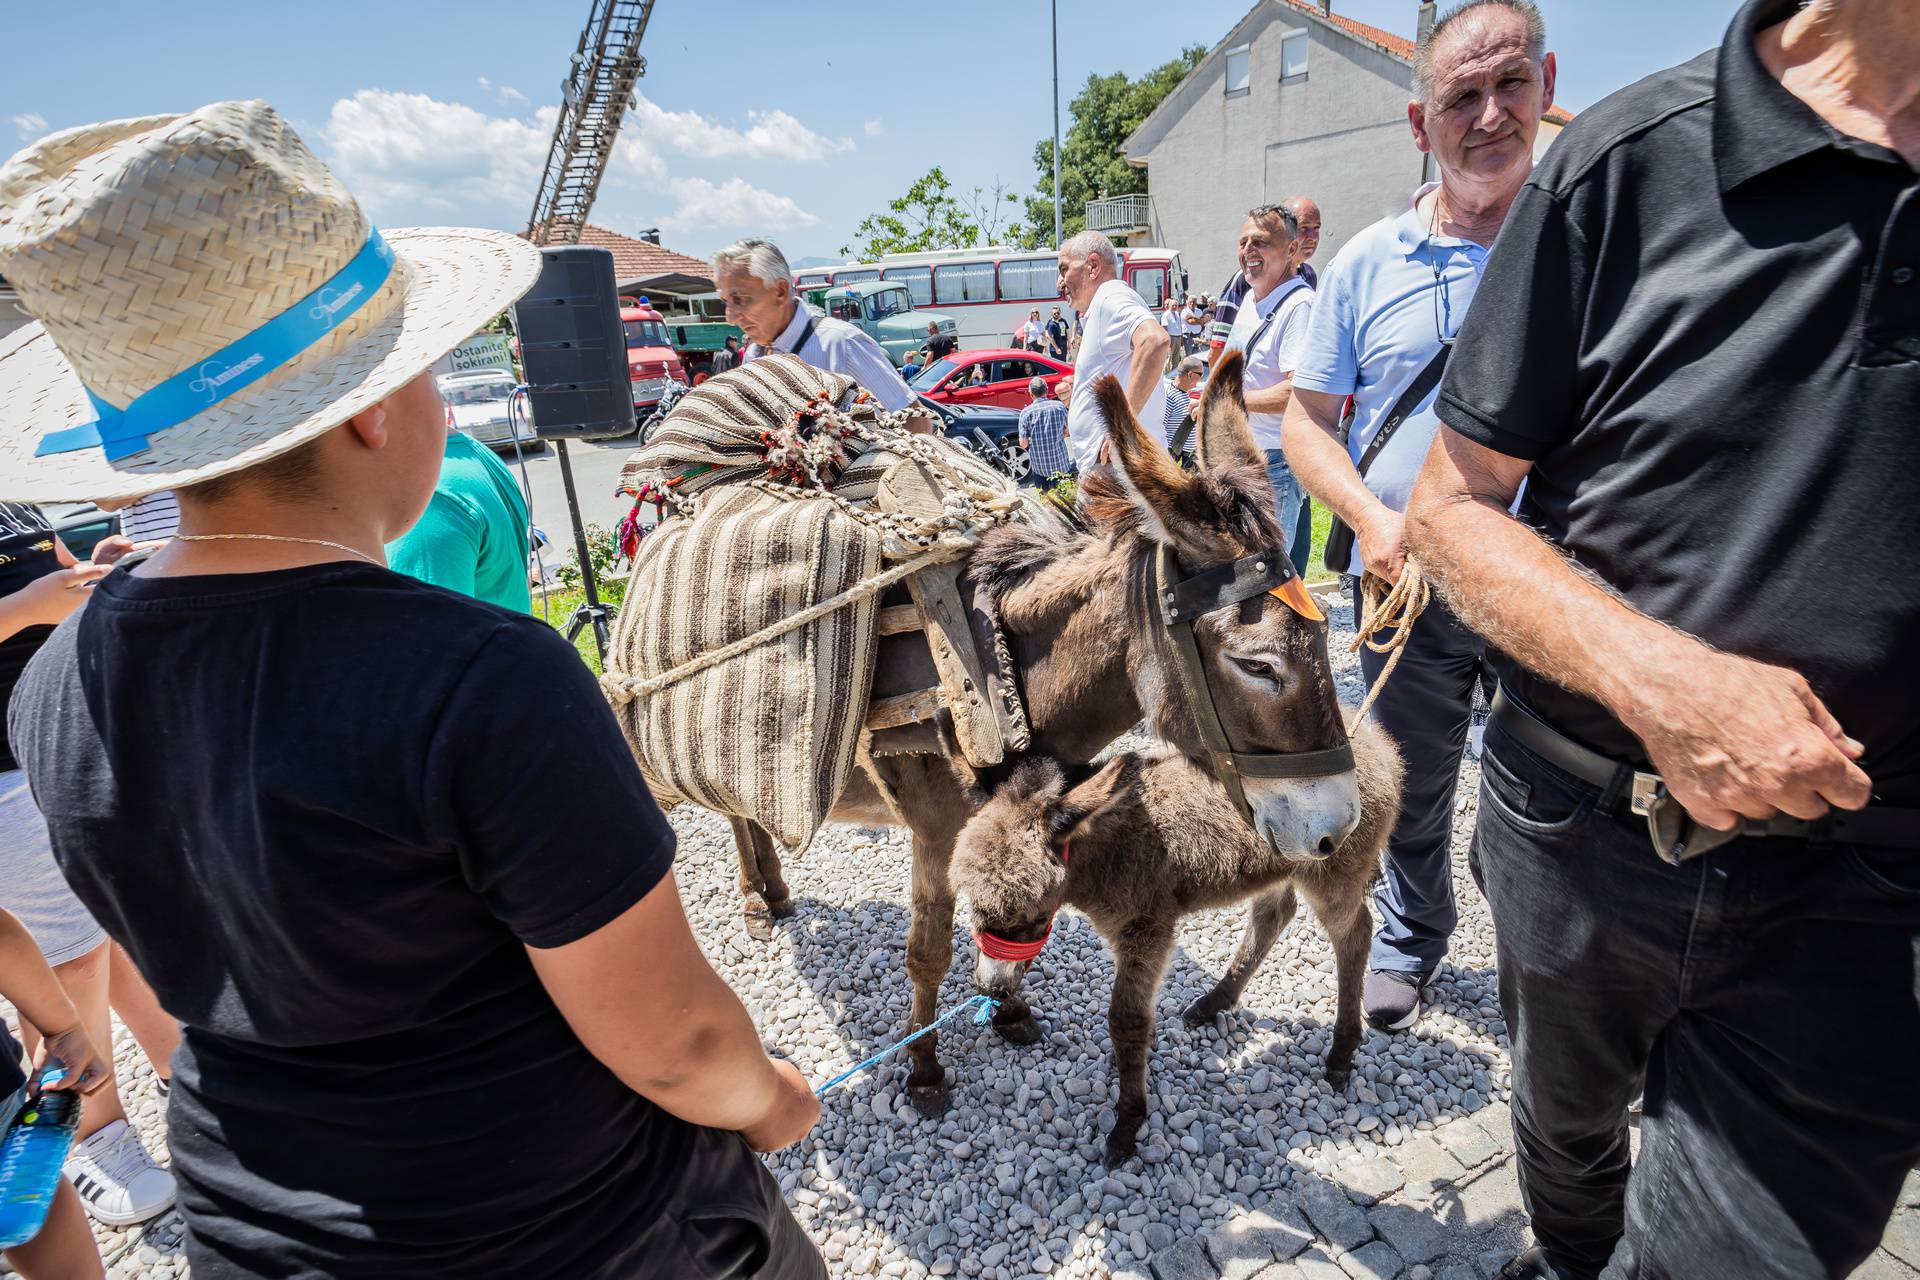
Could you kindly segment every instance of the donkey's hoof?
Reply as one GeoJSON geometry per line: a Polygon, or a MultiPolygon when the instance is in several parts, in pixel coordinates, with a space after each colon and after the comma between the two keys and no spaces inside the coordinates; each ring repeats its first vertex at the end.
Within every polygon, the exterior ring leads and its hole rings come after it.
{"type": "Polygon", "coordinates": [[[1030,1014],[1023,1018],[1005,1023],[997,1022],[993,1023],[994,1030],[1005,1040],[1015,1045],[1028,1046],[1039,1043],[1044,1035],[1036,1019],[1030,1014]]]}
{"type": "Polygon", "coordinates": [[[1343,1090],[1349,1082],[1352,1072],[1351,1061],[1339,1065],[1329,1062],[1325,1072],[1325,1078],[1330,1088],[1336,1091],[1343,1090]]]}
{"type": "Polygon", "coordinates": [[[766,903],[768,913],[775,919],[783,919],[791,917],[796,912],[796,907],[793,897],[789,895],[776,901],[770,900],[766,903]]]}
{"type": "Polygon", "coordinates": [[[775,933],[769,905],[757,892],[746,896],[743,905],[743,920],[747,934],[754,940],[762,942],[770,941],[775,933]]]}
{"type": "Polygon", "coordinates": [[[1134,1156],[1137,1149],[1137,1144],[1134,1129],[1131,1125],[1123,1130],[1117,1124],[1115,1129],[1109,1134],[1105,1149],[1105,1166],[1110,1169],[1117,1169],[1134,1156]]]}
{"type": "Polygon", "coordinates": [[[918,1084],[910,1077],[907,1086],[907,1099],[914,1109],[921,1117],[940,1118],[947,1114],[953,1104],[953,1093],[946,1071],[935,1066],[939,1074],[931,1084],[918,1084]]]}
{"type": "Polygon", "coordinates": [[[1212,1023],[1217,1015],[1232,1009],[1233,1003],[1221,999],[1216,992],[1209,992],[1190,1003],[1182,1013],[1183,1021],[1188,1028],[1199,1028],[1212,1023]]]}

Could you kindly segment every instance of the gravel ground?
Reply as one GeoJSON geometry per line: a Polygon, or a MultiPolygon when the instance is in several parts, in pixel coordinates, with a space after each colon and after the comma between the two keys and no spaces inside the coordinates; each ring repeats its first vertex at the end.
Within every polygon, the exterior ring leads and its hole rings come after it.
{"type": "MultiPolygon", "coordinates": [[[[1114,1171],[1103,1167],[1103,1138],[1113,1119],[1105,1014],[1112,958],[1087,922],[1068,908],[1024,988],[1046,1032],[1040,1045],[1018,1049],[963,1018],[945,1027],[940,1050],[954,1089],[945,1115],[920,1115],[904,1096],[905,1061],[895,1057],[828,1095],[816,1130],[769,1163],[800,1220],[839,1276],[1115,1277],[1119,1280],[1479,1280],[1527,1243],[1511,1161],[1506,1030],[1498,1012],[1491,920],[1464,864],[1479,773],[1471,758],[1463,768],[1453,844],[1461,923],[1426,1016],[1409,1034],[1367,1033],[1347,1089],[1330,1091],[1321,1074],[1335,1002],[1329,944],[1304,905],[1233,1013],[1198,1031],[1184,1029],[1178,1012],[1222,973],[1240,932],[1241,911],[1213,911],[1186,919],[1161,1001],[1150,1075],[1152,1113],[1139,1157],[1114,1171]]],[[[902,1034],[911,994],[903,963],[909,899],[909,843],[904,831],[834,826],[787,869],[800,910],[764,945],[742,932],[729,828],[718,816],[683,807],[671,819],[682,840],[677,872],[695,932],[774,1048],[818,1081],[831,1077],[902,1034]]],[[[142,1229],[97,1231],[112,1276],[184,1276],[177,1217],[171,1213],[142,1229]]],[[[164,1127],[143,1058],[123,1032],[115,1045],[143,1136],[164,1159],[164,1127]]],[[[943,1010],[972,995],[965,900],[956,919],[955,965],[940,994],[943,1010]]],[[[1346,700],[1360,697],[1345,609],[1335,611],[1334,654],[1346,700]]],[[[1916,1276],[1883,1250],[1861,1275],[1916,1276]]],[[[1920,1208],[1903,1213],[1920,1264],[1920,1208]]]]}

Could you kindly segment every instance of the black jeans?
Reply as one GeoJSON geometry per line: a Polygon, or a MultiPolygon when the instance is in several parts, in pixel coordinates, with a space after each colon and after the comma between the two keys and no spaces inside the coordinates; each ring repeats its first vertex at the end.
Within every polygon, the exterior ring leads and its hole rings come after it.
{"type": "MultiPolygon", "coordinates": [[[[1399,819],[1388,841],[1383,875],[1373,895],[1379,923],[1368,960],[1371,969],[1425,974],[1438,968],[1457,922],[1451,863],[1451,831],[1460,762],[1471,720],[1475,690],[1487,672],[1483,643],[1436,596],[1420,614],[1399,662],[1371,712],[1398,746],[1406,768],[1399,819]]],[[[1387,657],[1364,648],[1359,657],[1368,687],[1378,679],[1387,657]]],[[[1358,624],[1363,608],[1356,578],[1345,579],[1358,624]]]]}
{"type": "Polygon", "coordinates": [[[1501,1002],[1512,1042],[1514,1127],[1523,1200],[1548,1256],[1567,1277],[1775,1280],[1846,1276],[1874,1250],[1920,1147],[1920,853],[1783,839],[1739,839],[1677,869],[1658,860],[1619,783],[1604,791],[1566,776],[1492,725],[1487,731],[1472,865],[1496,924],[1501,1002]],[[1644,1082],[1642,1150],[1630,1177],[1627,1106],[1644,1082]]]}

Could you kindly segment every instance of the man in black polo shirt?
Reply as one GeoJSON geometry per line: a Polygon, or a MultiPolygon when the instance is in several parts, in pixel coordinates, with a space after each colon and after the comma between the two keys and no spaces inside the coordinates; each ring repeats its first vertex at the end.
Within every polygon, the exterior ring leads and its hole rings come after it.
{"type": "Polygon", "coordinates": [[[1901,5],[1748,0],[1721,49],[1643,81],[1582,114],[1556,143],[1514,204],[1480,289],[1502,304],[1472,309],[1445,377],[1438,436],[1409,508],[1409,545],[1459,614],[1502,650],[1503,697],[1488,736],[1472,863],[1493,908],[1514,1069],[1513,1113],[1525,1201],[1544,1252],[1510,1274],[1626,1277],[1845,1276],[1874,1250],[1920,1139],[1920,684],[1907,669],[1920,639],[1920,101],[1920,26],[1901,5]],[[1645,1078],[1643,1146],[1630,1186],[1626,1108],[1645,1078]],[[1525,477],[1520,523],[1505,511],[1525,477]]]}

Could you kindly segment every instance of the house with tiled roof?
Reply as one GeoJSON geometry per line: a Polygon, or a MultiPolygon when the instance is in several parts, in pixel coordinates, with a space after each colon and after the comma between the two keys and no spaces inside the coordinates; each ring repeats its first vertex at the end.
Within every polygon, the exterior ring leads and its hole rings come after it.
{"type": "Polygon", "coordinates": [[[645,295],[664,309],[676,308],[715,290],[713,271],[709,262],[662,247],[657,229],[643,230],[638,237],[625,235],[589,222],[583,228],[579,243],[583,246],[607,249],[612,253],[619,292],[624,295],[645,295]]]}
{"type": "MultiPolygon", "coordinates": [[[[1128,163],[1147,169],[1148,194],[1089,202],[1088,224],[1132,245],[1162,245],[1180,250],[1193,290],[1216,295],[1235,270],[1235,243],[1245,209],[1300,194],[1314,198],[1323,211],[1323,241],[1314,261],[1323,267],[1350,237],[1381,216],[1404,209],[1415,188],[1429,176],[1429,160],[1411,141],[1406,114],[1415,41],[1346,16],[1318,0],[1260,0],[1128,137],[1121,148],[1128,163]]],[[[1556,107],[1543,124],[1536,151],[1544,150],[1572,114],[1556,107]]],[[[1406,0],[1415,31],[1432,24],[1435,5],[1406,0]]]]}

